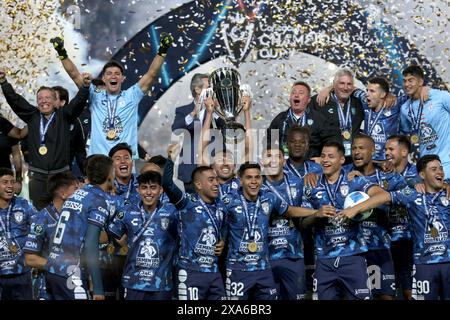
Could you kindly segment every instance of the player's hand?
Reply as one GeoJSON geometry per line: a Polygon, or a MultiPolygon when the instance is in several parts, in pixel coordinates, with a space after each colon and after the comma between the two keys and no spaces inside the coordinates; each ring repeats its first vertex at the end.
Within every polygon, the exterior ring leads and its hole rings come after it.
{"type": "Polygon", "coordinates": [[[341,211],[336,217],[337,221],[341,223],[343,221],[351,219],[358,214],[358,211],[354,209],[356,207],[351,207],[353,208],[348,208],[341,211]]]}
{"type": "Polygon", "coordinates": [[[414,185],[415,190],[419,193],[423,194],[426,193],[425,186],[423,183],[418,183],[414,185]]]}
{"type": "Polygon", "coordinates": [[[2,67],[0,70],[0,83],[2,83],[6,82],[6,73],[4,69],[2,67]]]}
{"type": "Polygon", "coordinates": [[[386,173],[389,173],[394,172],[395,167],[394,166],[393,162],[389,161],[384,161],[383,163],[382,161],[381,167],[382,171],[386,173]]]}
{"type": "Polygon", "coordinates": [[[170,48],[174,40],[173,36],[170,34],[166,33],[162,33],[160,37],[160,45],[158,51],[158,55],[165,57],[167,54],[168,49],[170,48]]]}
{"type": "Polygon", "coordinates": [[[384,108],[385,106],[387,110],[389,110],[394,106],[395,106],[397,100],[396,96],[390,93],[388,93],[384,102],[384,108]]]}
{"type": "Polygon", "coordinates": [[[241,109],[245,112],[250,110],[251,106],[252,100],[250,96],[244,96],[242,97],[243,109],[241,109]]]}
{"type": "Polygon", "coordinates": [[[357,176],[363,177],[362,173],[358,171],[354,170],[350,172],[349,171],[347,178],[348,176],[348,180],[351,181],[357,176]]]}
{"type": "Polygon", "coordinates": [[[216,256],[220,256],[222,254],[224,247],[225,243],[223,239],[222,239],[218,241],[215,247],[215,248],[214,252],[216,256]]]}
{"type": "Polygon", "coordinates": [[[179,144],[175,143],[168,145],[167,154],[169,156],[167,157],[173,161],[178,157],[180,150],[181,149],[179,144]]]}
{"type": "Polygon", "coordinates": [[[329,205],[323,205],[314,215],[315,217],[320,218],[333,218],[336,214],[336,210],[333,206],[329,205]]]}
{"type": "Polygon", "coordinates": [[[204,103],[206,110],[207,113],[209,114],[213,113],[215,108],[214,107],[215,103],[211,95],[205,99],[204,103]]]}
{"type": "Polygon", "coordinates": [[[68,57],[67,54],[66,50],[64,46],[64,40],[63,38],[58,36],[51,39],[50,41],[53,45],[59,56],[59,59],[63,60],[67,58],[68,57]]]}
{"type": "Polygon", "coordinates": [[[93,300],[105,300],[105,296],[103,295],[95,295],[94,293],[93,298],[93,300]]]}
{"type": "Polygon", "coordinates": [[[83,82],[83,86],[85,87],[89,87],[91,83],[92,79],[92,76],[88,73],[87,72],[83,72],[81,76],[82,76],[83,82]]]}
{"type": "Polygon", "coordinates": [[[330,95],[332,88],[332,86],[327,86],[329,87],[326,87],[321,90],[320,91],[317,96],[317,100],[316,100],[319,106],[322,107],[327,103],[328,103],[330,95]]]}
{"type": "Polygon", "coordinates": [[[447,184],[445,182],[443,187],[446,192],[447,198],[449,201],[450,199],[450,184],[447,184]]]}
{"type": "Polygon", "coordinates": [[[317,183],[319,176],[318,174],[313,173],[309,173],[304,176],[304,184],[313,188],[317,187],[317,183]]]}

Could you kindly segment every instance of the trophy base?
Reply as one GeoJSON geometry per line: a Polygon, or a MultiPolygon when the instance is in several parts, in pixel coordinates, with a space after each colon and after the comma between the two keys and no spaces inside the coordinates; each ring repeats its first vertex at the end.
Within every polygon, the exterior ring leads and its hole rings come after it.
{"type": "Polygon", "coordinates": [[[235,122],[228,122],[222,130],[223,136],[226,143],[238,143],[244,140],[245,138],[245,133],[246,131],[243,125],[239,123],[235,122]]]}

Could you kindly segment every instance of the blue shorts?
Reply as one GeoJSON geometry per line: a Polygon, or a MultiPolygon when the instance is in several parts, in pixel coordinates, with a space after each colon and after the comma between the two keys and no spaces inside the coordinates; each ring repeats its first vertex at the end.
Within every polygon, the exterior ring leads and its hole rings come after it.
{"type": "Polygon", "coordinates": [[[381,250],[371,250],[365,253],[365,256],[367,264],[368,282],[373,296],[386,295],[395,297],[396,292],[395,285],[395,275],[394,266],[391,254],[388,249],[383,249],[381,250]]]}
{"type": "Polygon", "coordinates": [[[225,300],[225,293],[224,284],[220,272],[212,273],[195,271],[183,269],[179,269],[177,273],[177,278],[178,300],[225,300]]]}
{"type": "Polygon", "coordinates": [[[303,259],[287,259],[271,260],[270,263],[272,268],[274,280],[278,287],[279,297],[282,300],[301,300],[305,299],[305,293],[306,289],[305,280],[305,267],[303,259]]]}
{"type": "Polygon", "coordinates": [[[391,252],[394,264],[396,283],[396,287],[401,289],[403,291],[408,291],[412,290],[412,280],[413,258],[413,246],[412,241],[408,240],[401,241],[391,242],[391,252]]]}
{"type": "Polygon", "coordinates": [[[423,264],[413,265],[412,299],[416,300],[450,300],[450,261],[445,263],[427,264],[423,264]]]}
{"type": "Polygon", "coordinates": [[[233,270],[227,269],[226,290],[227,296],[229,300],[275,300],[278,298],[277,293],[277,286],[274,280],[272,270],[268,269],[259,271],[247,271],[233,270]]]}
{"type": "Polygon", "coordinates": [[[0,276],[0,300],[32,300],[33,296],[32,281],[31,272],[24,272],[26,273],[15,275],[4,275],[0,276]]]}
{"type": "Polygon", "coordinates": [[[85,280],[81,280],[80,277],[75,276],[67,277],[61,276],[48,272],[46,274],[46,281],[48,289],[52,294],[54,300],[88,300],[87,282],[85,280]]]}
{"type": "Polygon", "coordinates": [[[315,278],[317,297],[320,300],[338,300],[343,293],[349,300],[366,300],[371,299],[371,294],[367,284],[368,284],[367,266],[365,258],[363,255],[355,255],[353,256],[349,256],[326,259],[317,259],[315,273],[315,278]]]}
{"type": "Polygon", "coordinates": [[[172,291],[146,291],[138,290],[127,288],[125,288],[125,300],[144,300],[148,301],[153,300],[172,300],[172,291]]]}

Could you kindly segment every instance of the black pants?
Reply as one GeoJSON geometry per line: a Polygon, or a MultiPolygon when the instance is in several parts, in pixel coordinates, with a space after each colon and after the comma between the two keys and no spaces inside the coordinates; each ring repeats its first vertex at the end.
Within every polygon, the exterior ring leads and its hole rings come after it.
{"type": "Polygon", "coordinates": [[[0,276],[0,300],[33,300],[32,291],[32,285],[31,272],[27,272],[22,274],[16,275],[10,275],[0,276]]]}

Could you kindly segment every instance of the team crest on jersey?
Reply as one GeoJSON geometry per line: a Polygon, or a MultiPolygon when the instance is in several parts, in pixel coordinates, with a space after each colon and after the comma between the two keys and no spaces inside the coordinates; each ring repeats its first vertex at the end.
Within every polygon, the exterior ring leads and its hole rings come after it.
{"type": "Polygon", "coordinates": [[[16,222],[16,223],[21,224],[23,221],[24,216],[23,212],[19,211],[15,212],[14,213],[14,218],[16,222]]]}
{"type": "Polygon", "coordinates": [[[194,194],[188,194],[188,196],[189,196],[191,201],[194,202],[198,201],[197,200],[197,199],[194,194]]]}
{"type": "Polygon", "coordinates": [[[411,195],[412,193],[412,192],[411,188],[407,187],[403,189],[402,193],[407,196],[411,195]]]}
{"type": "Polygon", "coordinates": [[[40,224],[36,224],[34,227],[34,232],[36,235],[40,235],[42,234],[44,229],[43,227],[44,226],[40,224]]]}
{"type": "Polygon", "coordinates": [[[121,211],[117,214],[117,218],[119,219],[123,219],[124,217],[124,213],[125,212],[121,211]]]}
{"type": "Polygon", "coordinates": [[[290,189],[292,197],[292,198],[296,199],[294,198],[297,198],[297,190],[295,186],[291,186],[290,189]]]}
{"type": "Polygon", "coordinates": [[[449,200],[445,197],[447,196],[442,196],[440,199],[442,203],[444,206],[448,206],[449,202],[449,200]]]}
{"type": "Polygon", "coordinates": [[[225,196],[222,198],[222,200],[224,204],[229,204],[230,202],[230,201],[229,197],[225,196]]]}
{"type": "Polygon", "coordinates": [[[311,126],[314,122],[314,120],[312,119],[308,119],[307,122],[307,124],[311,126]]]}
{"type": "Polygon", "coordinates": [[[312,187],[308,185],[305,185],[304,188],[303,193],[304,191],[304,194],[308,199],[311,195],[312,191],[312,187]]]}
{"type": "Polygon", "coordinates": [[[169,225],[169,219],[167,218],[161,218],[161,227],[164,231],[167,230],[167,229],[169,225]]]}
{"type": "Polygon", "coordinates": [[[261,204],[264,214],[268,215],[269,213],[269,203],[265,201],[266,202],[264,202],[261,204]]]}
{"type": "Polygon", "coordinates": [[[238,185],[234,180],[231,184],[231,188],[237,190],[238,189],[238,185]]]}
{"type": "Polygon", "coordinates": [[[344,197],[348,195],[349,191],[349,186],[347,185],[341,185],[340,187],[340,191],[341,193],[344,197]]]}
{"type": "Polygon", "coordinates": [[[392,114],[391,110],[386,110],[384,113],[385,116],[390,116],[392,114]]]}

